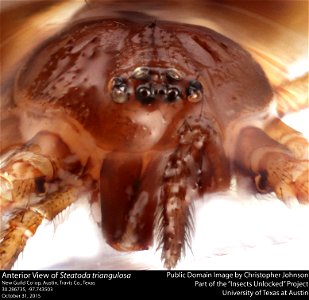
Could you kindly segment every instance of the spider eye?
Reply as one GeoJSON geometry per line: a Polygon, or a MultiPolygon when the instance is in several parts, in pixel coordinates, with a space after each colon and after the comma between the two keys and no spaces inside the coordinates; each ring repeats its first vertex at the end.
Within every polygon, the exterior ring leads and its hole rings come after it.
{"type": "Polygon", "coordinates": [[[202,98],[203,87],[202,86],[200,82],[196,80],[192,80],[194,81],[190,81],[189,87],[187,89],[187,97],[188,101],[194,103],[199,102],[202,98]]]}
{"type": "Polygon", "coordinates": [[[135,69],[132,76],[134,76],[132,77],[138,80],[145,80],[149,78],[150,69],[146,67],[139,67],[135,69]]]}
{"type": "Polygon", "coordinates": [[[120,77],[116,77],[113,81],[112,94],[112,98],[114,102],[119,103],[123,103],[127,101],[128,99],[128,89],[127,85],[124,80],[124,79],[120,77]]]}
{"type": "Polygon", "coordinates": [[[166,72],[167,79],[168,78],[173,80],[177,80],[177,81],[182,79],[182,74],[181,76],[180,72],[175,69],[168,69],[166,72]]]}
{"type": "Polygon", "coordinates": [[[154,94],[151,89],[150,87],[146,86],[139,86],[136,91],[136,97],[140,102],[144,104],[148,104],[152,102],[154,99],[154,94]]]}
{"type": "Polygon", "coordinates": [[[174,87],[168,89],[166,95],[166,99],[168,102],[172,102],[176,101],[179,97],[180,96],[180,92],[179,89],[178,89],[174,87]]]}

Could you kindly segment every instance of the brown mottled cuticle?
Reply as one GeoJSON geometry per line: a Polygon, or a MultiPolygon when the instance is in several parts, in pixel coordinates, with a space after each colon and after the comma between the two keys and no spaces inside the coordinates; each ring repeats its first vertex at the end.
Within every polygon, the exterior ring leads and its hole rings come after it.
{"type": "MultiPolygon", "coordinates": [[[[1,185],[1,205],[8,211],[18,208],[24,209],[25,199],[30,199],[25,210],[37,227],[44,215],[51,219],[79,196],[87,192],[99,196],[101,202],[102,230],[107,242],[118,251],[148,250],[157,234],[165,267],[170,269],[176,266],[190,240],[193,225],[192,202],[206,194],[228,189],[235,173],[250,177],[260,192],[274,191],[280,199],[286,201],[293,196],[303,203],[308,203],[308,166],[302,156],[308,144],[297,132],[285,125],[272,114],[273,90],[263,70],[240,45],[212,30],[204,27],[163,21],[152,23],[131,21],[123,19],[99,19],[75,24],[44,43],[36,50],[17,75],[12,93],[15,105],[10,116],[4,124],[8,124],[10,120],[18,120],[19,138],[22,142],[18,147],[9,141],[3,155],[9,153],[0,170],[5,183],[1,185]],[[34,194],[43,198],[40,205],[31,198],[34,194]],[[14,187],[17,181],[22,192],[17,193],[14,187]],[[20,164],[21,156],[29,163],[20,164]]],[[[6,256],[1,262],[1,268],[9,268],[23,249],[31,221],[19,221],[17,230],[12,224],[5,234],[0,250],[6,256]]]]}

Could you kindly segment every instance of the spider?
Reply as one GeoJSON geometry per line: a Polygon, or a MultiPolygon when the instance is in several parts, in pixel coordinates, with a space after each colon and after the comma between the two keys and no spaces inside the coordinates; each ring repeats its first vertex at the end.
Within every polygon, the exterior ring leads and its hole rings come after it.
{"type": "MultiPolygon", "coordinates": [[[[4,132],[1,148],[1,207],[3,215],[8,216],[7,225],[2,234],[0,267],[9,270],[29,239],[44,219],[51,220],[83,194],[90,194],[92,201],[100,201],[102,218],[101,226],[106,242],[118,251],[134,251],[147,249],[152,245],[155,231],[162,248],[162,259],[165,267],[171,269],[177,265],[190,234],[193,223],[190,208],[195,200],[208,193],[228,190],[233,176],[239,174],[251,178],[258,193],[274,192],[283,202],[296,197],[300,203],[308,203],[308,178],[307,141],[301,134],[284,124],[274,112],[275,93],[282,108],[289,109],[291,97],[286,97],[284,87],[274,91],[262,69],[247,51],[230,39],[206,27],[165,21],[140,22],[122,18],[99,18],[73,24],[39,46],[19,71],[9,92],[10,106],[1,116],[4,132]],[[18,124],[18,130],[13,133],[11,123],[18,124]]],[[[305,76],[293,83],[297,88],[306,80],[305,76]]]]}

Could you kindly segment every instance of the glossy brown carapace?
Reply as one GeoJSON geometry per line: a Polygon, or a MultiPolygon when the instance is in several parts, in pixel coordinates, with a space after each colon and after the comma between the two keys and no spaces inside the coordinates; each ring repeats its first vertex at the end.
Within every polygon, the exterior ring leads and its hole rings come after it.
{"type": "Polygon", "coordinates": [[[228,189],[234,172],[240,172],[252,177],[259,192],[273,191],[283,200],[296,196],[301,202],[308,202],[307,162],[305,158],[307,141],[272,115],[272,89],[262,69],[245,50],[229,39],[207,28],[161,21],[146,24],[119,19],[104,19],[76,24],[42,45],[19,72],[12,93],[14,104],[9,113],[18,119],[20,143],[7,141],[2,153],[7,156],[2,165],[1,206],[14,213],[1,246],[3,257],[1,267],[6,268],[11,266],[17,254],[22,250],[27,236],[34,233],[42,218],[51,219],[82,193],[88,192],[101,200],[102,226],[107,242],[116,249],[126,251],[147,249],[151,245],[156,231],[163,249],[162,258],[167,269],[175,266],[189,238],[193,220],[190,212],[192,201],[207,193],[228,189]],[[38,221],[23,221],[20,214],[27,214],[38,221]],[[39,200],[27,202],[30,195],[35,195],[39,200]]]}

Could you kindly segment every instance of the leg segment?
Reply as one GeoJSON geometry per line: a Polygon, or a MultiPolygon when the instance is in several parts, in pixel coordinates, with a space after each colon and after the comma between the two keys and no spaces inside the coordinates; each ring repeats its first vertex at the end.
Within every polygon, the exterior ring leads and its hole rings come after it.
{"type": "Polygon", "coordinates": [[[31,151],[18,151],[8,159],[8,161],[1,170],[0,176],[1,180],[0,186],[1,188],[0,202],[2,210],[5,210],[23,207],[29,204],[30,199],[29,199],[32,194],[39,194],[45,191],[44,182],[52,180],[55,176],[55,169],[50,159],[40,154],[34,152],[29,149],[31,151]]]}
{"type": "MultiPolygon", "coordinates": [[[[73,173],[77,173],[80,166],[79,161],[75,158],[72,159],[73,155],[60,138],[50,133],[44,132],[39,134],[26,144],[19,148],[8,152],[1,164],[0,173],[0,207],[2,211],[10,210],[18,208],[23,208],[33,202],[38,200],[36,196],[48,193],[50,189],[54,189],[61,181],[57,180],[61,177],[67,177],[68,181],[70,176],[65,176],[73,173]],[[49,186],[51,184],[54,186],[49,186]]],[[[65,181],[65,178],[62,178],[62,185],[65,181]]]]}
{"type": "Polygon", "coordinates": [[[264,130],[270,137],[279,143],[285,146],[292,152],[293,156],[297,159],[308,159],[308,141],[298,132],[288,126],[279,119],[275,118],[268,124],[264,130]]]}
{"type": "Polygon", "coordinates": [[[283,116],[289,113],[298,111],[302,109],[308,108],[308,87],[309,73],[307,72],[302,76],[291,81],[287,81],[281,84],[280,86],[276,87],[275,91],[277,98],[277,109],[279,116],[283,116]]]}
{"type": "Polygon", "coordinates": [[[308,203],[308,189],[309,169],[308,160],[302,160],[295,158],[292,152],[285,146],[272,139],[260,129],[253,127],[246,127],[240,132],[234,155],[234,159],[238,165],[247,170],[255,176],[255,180],[258,190],[263,192],[274,191],[279,199],[286,200],[296,197],[300,202],[308,203]]]}
{"type": "Polygon", "coordinates": [[[50,194],[42,201],[38,204],[20,211],[9,221],[7,229],[2,234],[2,241],[0,245],[0,269],[9,269],[12,267],[18,256],[23,250],[28,239],[30,237],[34,235],[38,227],[42,222],[44,218],[51,220],[59,213],[76,200],[78,195],[76,188],[71,188],[50,194]]]}
{"type": "Polygon", "coordinates": [[[33,235],[44,218],[51,220],[60,212],[73,202],[77,197],[79,193],[88,188],[82,186],[87,185],[86,176],[82,180],[81,175],[81,166],[78,160],[72,154],[59,137],[50,133],[45,132],[41,132],[25,145],[6,154],[1,164],[0,175],[0,205],[2,217],[10,217],[5,230],[1,234],[2,240],[0,246],[0,269],[6,269],[11,268],[20,252],[23,250],[28,238],[33,235]]]}

